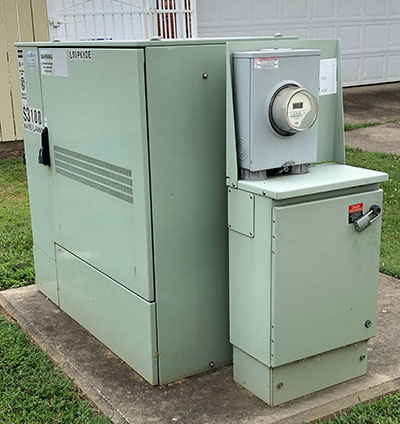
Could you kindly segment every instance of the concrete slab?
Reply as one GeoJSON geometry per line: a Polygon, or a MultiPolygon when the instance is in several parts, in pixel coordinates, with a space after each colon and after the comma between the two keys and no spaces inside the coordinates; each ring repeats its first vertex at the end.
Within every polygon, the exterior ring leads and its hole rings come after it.
{"type": "Polygon", "coordinates": [[[396,154],[400,154],[400,123],[390,123],[373,127],[363,128],[356,130],[345,132],[345,140],[347,146],[354,147],[358,147],[364,150],[374,152],[383,152],[396,154]]]}
{"type": "Polygon", "coordinates": [[[5,311],[16,320],[38,345],[42,347],[98,408],[117,423],[166,423],[177,422],[195,424],[247,423],[262,424],[276,423],[295,424],[327,416],[358,403],[358,397],[363,401],[394,391],[400,387],[400,320],[400,281],[382,274],[380,279],[378,336],[369,342],[369,370],[367,375],[274,408],[269,407],[232,381],[232,367],[225,368],[163,387],[152,387],[85,330],[40,293],[32,286],[4,291],[0,295],[0,304],[5,311]]]}
{"type": "Polygon", "coordinates": [[[343,89],[344,117],[345,123],[386,122],[395,119],[400,118],[400,83],[392,83],[388,84],[380,84],[368,86],[362,86],[343,89]]]}

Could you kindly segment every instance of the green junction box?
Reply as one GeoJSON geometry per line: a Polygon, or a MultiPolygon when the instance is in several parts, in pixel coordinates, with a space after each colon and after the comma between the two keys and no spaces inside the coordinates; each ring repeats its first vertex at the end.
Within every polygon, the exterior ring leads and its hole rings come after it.
{"type": "Polygon", "coordinates": [[[233,345],[234,379],[269,404],[274,405],[366,373],[367,340],[375,335],[376,325],[381,210],[383,196],[378,184],[388,178],[386,174],[344,165],[344,139],[339,45],[337,40],[298,40],[294,37],[244,39],[212,39],[135,42],[17,43],[26,158],[33,231],[37,288],[152,384],[164,384],[231,363],[233,345]],[[274,137],[283,159],[280,170],[269,168],[264,161],[246,162],[247,157],[264,158],[263,148],[274,137]],[[301,57],[303,66],[314,66],[301,76],[285,61],[301,57]],[[234,63],[236,57],[249,61],[248,70],[240,73],[234,63]],[[326,75],[323,93],[311,75],[318,75],[326,75]],[[277,128],[283,122],[276,115],[288,120],[287,134],[277,128]],[[268,83],[274,91],[281,95],[268,95],[268,83]],[[301,155],[308,163],[295,162],[301,155]],[[257,91],[256,81],[266,86],[257,91]],[[294,75],[279,75],[286,69],[294,75]],[[283,104],[271,110],[275,101],[283,104]],[[308,119],[313,108],[316,117],[308,119]],[[254,124],[247,133],[242,130],[254,124]]]}

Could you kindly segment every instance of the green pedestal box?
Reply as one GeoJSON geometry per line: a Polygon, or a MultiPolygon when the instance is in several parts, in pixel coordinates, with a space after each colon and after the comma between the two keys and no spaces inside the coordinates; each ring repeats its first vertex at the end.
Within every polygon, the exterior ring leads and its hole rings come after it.
{"type": "MultiPolygon", "coordinates": [[[[382,193],[378,184],[387,179],[387,174],[344,165],[344,139],[339,44],[336,40],[314,41],[293,40],[281,42],[282,52],[267,58],[264,49],[278,47],[272,43],[228,43],[227,82],[227,161],[230,291],[230,338],[234,351],[234,379],[267,403],[273,406],[367,373],[367,340],[375,335],[376,328],[381,214],[374,214],[372,223],[362,231],[357,231],[353,221],[367,215],[373,205],[382,207],[382,193]],[[283,86],[301,84],[314,86],[309,73],[296,67],[310,67],[310,62],[296,59],[296,49],[314,49],[320,52],[320,73],[319,117],[309,133],[305,130],[301,132],[302,141],[313,143],[317,131],[316,163],[310,165],[306,174],[286,173],[285,169],[272,170],[267,178],[257,181],[239,179],[238,156],[243,164],[243,140],[236,140],[248,121],[237,115],[243,111],[242,104],[233,103],[246,97],[237,75],[233,91],[231,82],[235,71],[231,58],[235,52],[251,51],[238,56],[254,57],[254,81],[261,81],[267,87],[270,78],[272,86],[284,75],[283,86]],[[292,66],[279,71],[279,60],[292,56],[292,66]],[[322,91],[329,77],[328,92],[322,91]],[[333,66],[328,72],[324,66],[333,66]]],[[[276,147],[284,144],[289,151],[282,161],[294,161],[304,153],[296,144],[296,134],[286,137],[268,129],[268,108],[258,100],[264,96],[251,83],[249,87],[250,121],[258,133],[248,132],[261,151],[272,137],[276,147]]]]}

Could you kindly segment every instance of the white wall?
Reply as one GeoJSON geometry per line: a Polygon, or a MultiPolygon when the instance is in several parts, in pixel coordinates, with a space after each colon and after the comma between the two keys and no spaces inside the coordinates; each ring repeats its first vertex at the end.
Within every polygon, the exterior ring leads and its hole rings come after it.
{"type": "Polygon", "coordinates": [[[277,32],[287,35],[296,35],[300,38],[310,39],[314,38],[340,38],[342,50],[342,72],[344,85],[357,85],[400,80],[400,0],[197,0],[198,37],[265,35],[273,35],[277,32]]]}

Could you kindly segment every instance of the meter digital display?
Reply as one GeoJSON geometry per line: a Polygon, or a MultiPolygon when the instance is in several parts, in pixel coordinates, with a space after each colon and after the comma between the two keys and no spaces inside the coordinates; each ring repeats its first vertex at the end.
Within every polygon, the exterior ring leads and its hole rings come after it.
{"type": "Polygon", "coordinates": [[[272,98],[269,109],[269,117],[271,125],[278,134],[285,136],[289,136],[308,129],[312,127],[316,120],[318,113],[318,103],[317,99],[311,91],[305,88],[293,85],[287,85],[278,89],[272,98]]]}

